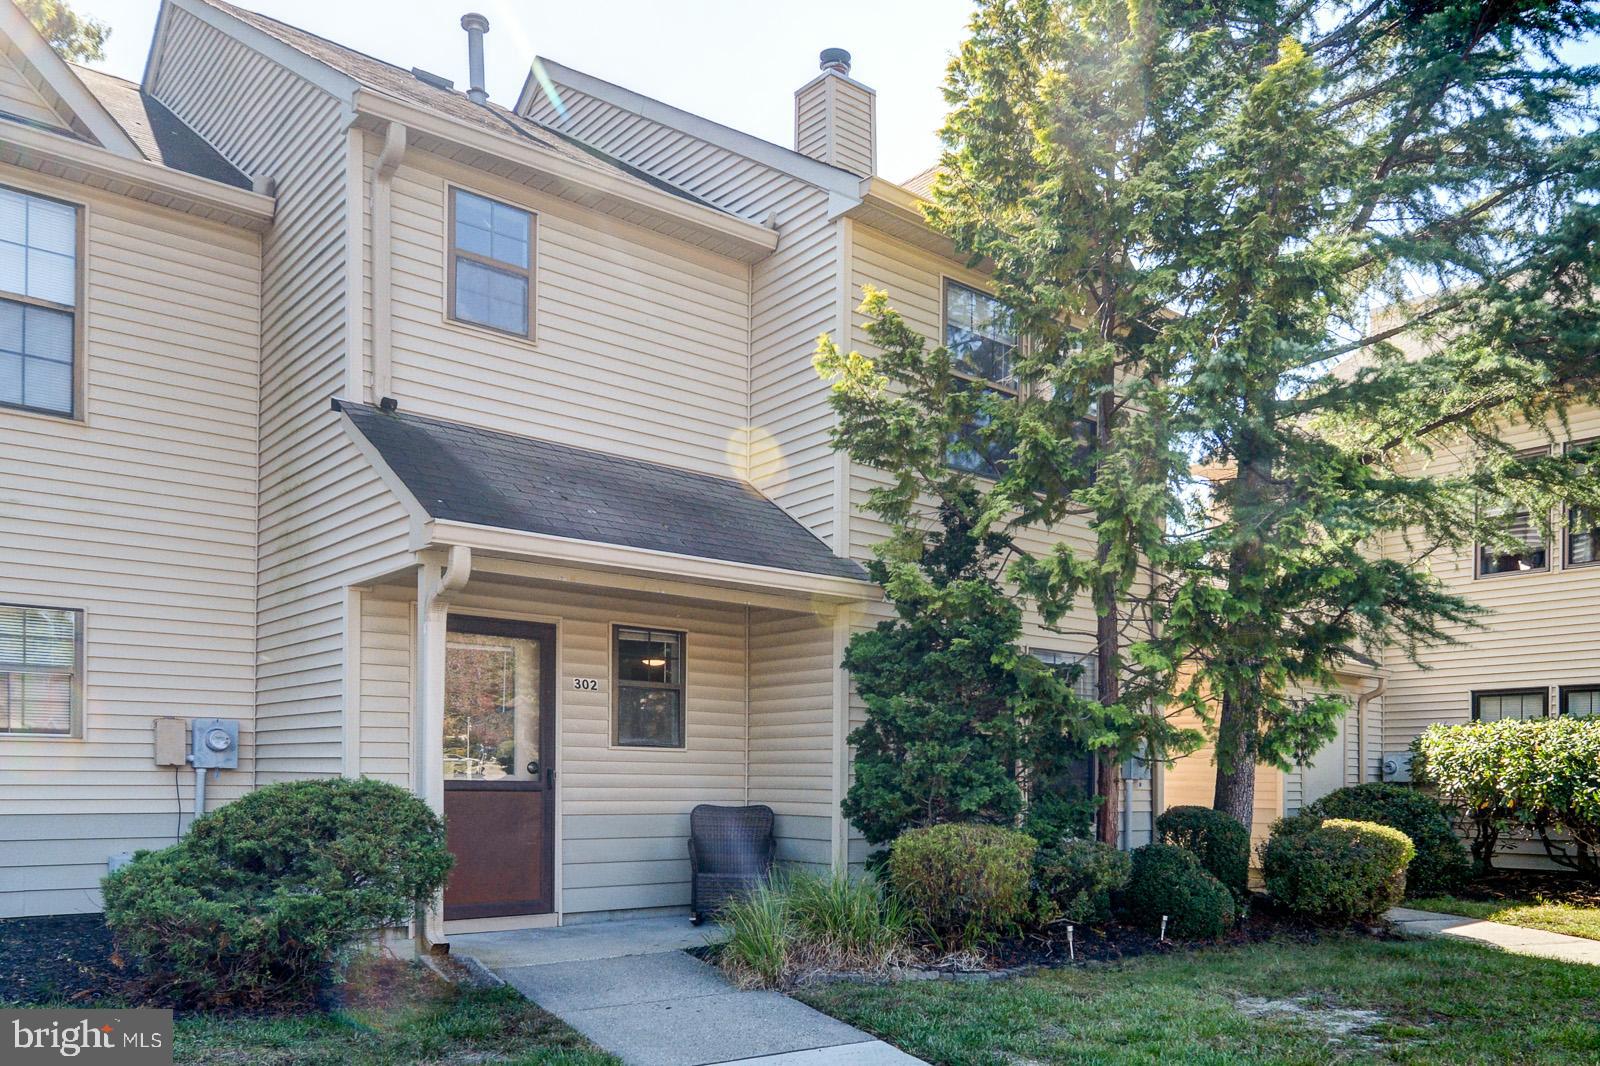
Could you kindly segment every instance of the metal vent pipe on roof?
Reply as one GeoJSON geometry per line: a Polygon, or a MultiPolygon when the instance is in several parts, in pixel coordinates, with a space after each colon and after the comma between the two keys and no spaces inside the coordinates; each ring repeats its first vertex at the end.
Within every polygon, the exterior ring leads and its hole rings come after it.
{"type": "Polygon", "coordinates": [[[850,72],[852,58],[850,52],[842,48],[830,48],[822,50],[819,57],[821,71],[835,71],[840,74],[848,76],[850,72]]]}
{"type": "Polygon", "coordinates": [[[461,17],[460,25],[468,33],[469,57],[469,87],[467,97],[475,103],[484,104],[488,99],[485,83],[483,36],[489,29],[489,23],[486,17],[477,13],[467,13],[461,17]]]}

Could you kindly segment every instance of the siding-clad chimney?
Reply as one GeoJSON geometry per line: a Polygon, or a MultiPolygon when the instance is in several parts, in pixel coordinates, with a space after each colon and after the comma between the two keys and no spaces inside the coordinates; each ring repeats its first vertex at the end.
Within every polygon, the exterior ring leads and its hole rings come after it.
{"type": "Polygon", "coordinates": [[[801,153],[864,177],[874,175],[876,166],[875,91],[849,77],[851,57],[845,49],[829,48],[820,53],[821,74],[795,93],[795,149],[801,153]]]}

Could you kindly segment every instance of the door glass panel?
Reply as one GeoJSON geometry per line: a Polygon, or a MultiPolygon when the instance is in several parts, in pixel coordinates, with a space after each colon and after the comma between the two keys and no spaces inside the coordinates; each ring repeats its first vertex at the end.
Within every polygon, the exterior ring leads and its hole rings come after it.
{"type": "Polygon", "coordinates": [[[540,780],[539,641],[468,633],[450,633],[446,648],[444,738],[444,775],[447,780],[506,781],[540,780]]]}

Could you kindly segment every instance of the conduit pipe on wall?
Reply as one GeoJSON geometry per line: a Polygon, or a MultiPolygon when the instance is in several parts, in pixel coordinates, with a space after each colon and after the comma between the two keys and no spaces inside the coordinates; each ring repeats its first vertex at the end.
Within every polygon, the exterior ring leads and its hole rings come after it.
{"type": "Polygon", "coordinates": [[[1373,688],[1358,695],[1356,710],[1356,737],[1358,757],[1358,783],[1365,783],[1368,779],[1367,730],[1367,711],[1370,701],[1383,696],[1387,686],[1387,678],[1381,675],[1373,677],[1375,684],[1373,688]]]}
{"type": "Polygon", "coordinates": [[[403,157],[408,138],[407,128],[397,121],[387,124],[383,145],[375,162],[371,179],[372,339],[372,402],[376,403],[392,394],[392,179],[403,157]]]}

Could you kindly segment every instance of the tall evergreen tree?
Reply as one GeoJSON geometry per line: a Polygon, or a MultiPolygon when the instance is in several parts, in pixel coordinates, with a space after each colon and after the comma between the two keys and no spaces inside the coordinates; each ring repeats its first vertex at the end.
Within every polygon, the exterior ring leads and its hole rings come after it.
{"type": "Polygon", "coordinates": [[[55,50],[65,58],[75,62],[89,62],[104,60],[104,45],[111,32],[110,27],[102,21],[77,14],[65,0],[17,0],[18,6],[55,50]]]}
{"type": "MultiPolygon", "coordinates": [[[[1332,686],[1335,670],[1353,657],[1440,641],[1474,614],[1422,567],[1429,551],[1505,535],[1502,513],[1482,501],[1509,495],[1531,512],[1600,503],[1600,479],[1568,455],[1526,460],[1505,443],[1507,419],[1559,420],[1568,403],[1600,396],[1600,322],[1596,302],[1596,70],[1562,62],[1562,48],[1600,28],[1594,4],[1375,1],[1187,3],[1136,0],[983,0],[950,77],[946,151],[931,218],[968,251],[992,264],[1002,294],[1034,337],[1022,376],[1038,386],[1018,396],[931,395],[959,426],[977,408],[985,437],[1015,454],[987,495],[990,522],[1089,516],[1097,549],[1021,560],[1013,571],[1048,604],[1089,589],[1105,630],[1142,607],[1152,627],[1123,646],[1119,674],[1196,711],[1216,735],[1218,808],[1251,822],[1255,765],[1300,763],[1334,732],[1344,702],[1301,693],[1332,686]],[[1440,476],[1408,460],[1449,440],[1471,444],[1463,471],[1440,476]],[[1094,415],[1100,444],[1087,459],[1073,428],[1094,415]],[[1410,545],[1380,558],[1376,545],[1410,545]],[[1155,577],[1136,582],[1143,559],[1155,577]]],[[[871,410],[870,372],[860,371],[839,402],[871,410]]],[[[843,417],[841,438],[871,441],[843,417]]]]}

